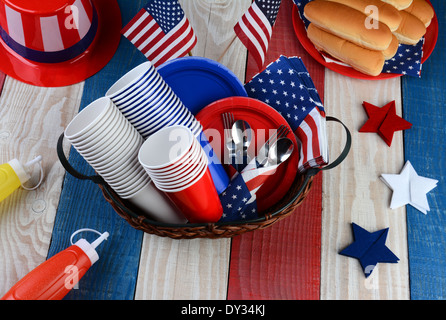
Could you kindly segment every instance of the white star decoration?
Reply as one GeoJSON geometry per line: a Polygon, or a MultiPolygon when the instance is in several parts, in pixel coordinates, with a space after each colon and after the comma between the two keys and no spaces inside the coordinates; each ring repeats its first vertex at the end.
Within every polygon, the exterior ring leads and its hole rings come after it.
{"type": "Polygon", "coordinates": [[[422,177],[418,175],[409,161],[408,160],[400,174],[382,174],[381,178],[386,185],[393,190],[393,193],[390,208],[394,209],[408,204],[425,214],[430,210],[426,194],[437,186],[438,180],[422,177]]]}

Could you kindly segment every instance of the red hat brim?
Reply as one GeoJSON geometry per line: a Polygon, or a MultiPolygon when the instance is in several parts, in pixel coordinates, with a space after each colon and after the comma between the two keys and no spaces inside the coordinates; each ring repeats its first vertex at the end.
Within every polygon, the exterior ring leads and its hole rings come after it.
{"type": "Polygon", "coordinates": [[[113,57],[119,45],[121,35],[122,21],[120,7],[116,0],[91,0],[98,13],[98,29],[95,38],[92,43],[86,51],[77,57],[71,60],[59,63],[39,63],[24,58],[14,51],[0,38],[0,71],[22,82],[37,86],[48,87],[58,87],[70,85],[81,82],[100,71],[113,57]]]}

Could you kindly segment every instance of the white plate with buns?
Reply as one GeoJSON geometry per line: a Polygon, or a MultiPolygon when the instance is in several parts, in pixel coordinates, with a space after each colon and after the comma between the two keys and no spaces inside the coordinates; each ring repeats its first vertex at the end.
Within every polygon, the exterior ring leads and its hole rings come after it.
{"type": "Polygon", "coordinates": [[[304,8],[305,18],[311,22],[306,29],[300,16],[298,7],[294,4],[293,13],[293,24],[296,35],[303,47],[313,58],[326,67],[338,73],[355,78],[371,80],[376,80],[400,77],[402,74],[382,72],[384,62],[395,55],[399,44],[413,45],[417,43],[424,37],[423,54],[421,64],[425,62],[434,49],[438,36],[438,21],[430,1],[425,0],[314,0],[307,3],[304,8]],[[370,4],[375,5],[379,10],[379,15],[371,22],[378,24],[376,28],[366,28],[367,15],[365,9],[370,4]],[[324,56],[329,58],[340,63],[329,62],[324,56]]]}

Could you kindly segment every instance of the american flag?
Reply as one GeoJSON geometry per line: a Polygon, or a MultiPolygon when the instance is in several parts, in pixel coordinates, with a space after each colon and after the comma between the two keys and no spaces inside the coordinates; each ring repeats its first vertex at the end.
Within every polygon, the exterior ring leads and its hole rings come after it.
{"type": "Polygon", "coordinates": [[[259,69],[261,69],[264,63],[266,54],[272,34],[272,30],[275,23],[280,6],[282,0],[255,0],[247,11],[240,19],[234,28],[236,34],[251,54],[252,54],[258,65],[259,69]]]}
{"type": "Polygon", "coordinates": [[[257,165],[256,159],[253,159],[242,171],[241,173],[236,173],[232,176],[231,181],[226,190],[220,195],[220,199],[223,209],[223,214],[220,222],[248,220],[258,218],[256,199],[256,193],[273,173],[275,172],[280,164],[267,167],[258,168],[257,165]]]}
{"type": "Polygon", "coordinates": [[[248,188],[241,175],[237,175],[230,183],[225,191],[220,195],[220,199],[223,209],[223,213],[222,217],[219,222],[240,221],[253,219],[258,217],[257,212],[257,206],[256,201],[251,201],[251,194],[248,188]]]}
{"type": "Polygon", "coordinates": [[[298,139],[300,152],[299,163],[299,171],[302,172],[312,167],[319,167],[328,163],[328,149],[327,144],[325,111],[319,95],[309,74],[301,59],[297,57],[288,58],[282,55],[281,57],[267,66],[265,70],[253,77],[245,86],[248,96],[263,101],[278,111],[287,121],[298,139]]]}
{"type": "MultiPolygon", "coordinates": [[[[417,77],[421,77],[423,49],[425,39],[423,38],[415,45],[410,45],[400,44],[397,52],[393,58],[386,60],[383,69],[382,73],[392,73],[412,76],[417,77]]],[[[306,29],[311,22],[307,19],[306,19],[303,13],[305,5],[312,0],[293,0],[299,11],[299,15],[305,26],[306,29]]],[[[341,63],[338,61],[333,59],[322,53],[322,55],[328,63],[341,63]]]]}
{"type": "Polygon", "coordinates": [[[121,33],[139,49],[152,63],[156,67],[170,59],[181,57],[185,56],[195,46],[197,39],[195,34],[178,0],[150,0],[124,28],[121,33]]]}

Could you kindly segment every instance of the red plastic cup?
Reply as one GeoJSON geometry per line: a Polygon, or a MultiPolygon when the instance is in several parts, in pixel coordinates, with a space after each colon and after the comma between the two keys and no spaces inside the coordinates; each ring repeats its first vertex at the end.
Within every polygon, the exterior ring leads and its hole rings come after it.
{"type": "Polygon", "coordinates": [[[223,209],[220,200],[219,196],[214,186],[212,177],[208,168],[206,167],[203,175],[195,181],[196,182],[185,188],[177,191],[159,189],[164,192],[167,196],[181,211],[183,215],[187,218],[190,223],[210,223],[219,221],[223,213],[223,209]]]}

